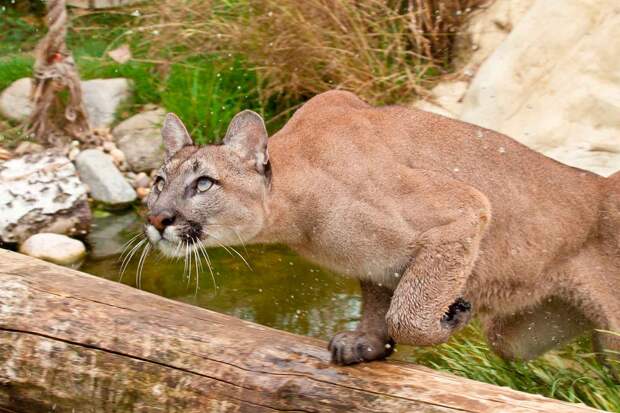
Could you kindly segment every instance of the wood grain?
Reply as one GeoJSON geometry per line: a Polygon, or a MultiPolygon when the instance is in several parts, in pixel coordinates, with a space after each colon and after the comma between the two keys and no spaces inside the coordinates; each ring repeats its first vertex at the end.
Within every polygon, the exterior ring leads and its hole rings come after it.
{"type": "Polygon", "coordinates": [[[0,412],[257,412],[286,411],[309,412],[509,412],[595,412],[589,408],[473,381],[410,364],[395,362],[378,362],[350,367],[338,367],[330,364],[325,342],[280,331],[167,299],[126,286],[0,249],[0,412]]]}

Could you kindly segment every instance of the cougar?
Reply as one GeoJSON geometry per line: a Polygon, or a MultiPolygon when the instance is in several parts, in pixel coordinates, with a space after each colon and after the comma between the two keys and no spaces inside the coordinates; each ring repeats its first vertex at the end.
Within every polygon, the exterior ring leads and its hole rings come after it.
{"type": "Polygon", "coordinates": [[[303,105],[280,131],[268,139],[263,119],[249,109],[234,116],[221,145],[195,146],[183,124],[174,114],[167,114],[162,130],[166,156],[148,199],[148,222],[144,229],[151,243],[168,256],[177,256],[181,242],[193,248],[246,243],[283,243],[315,263],[360,281],[362,297],[362,318],[355,331],[339,332],[328,345],[332,362],[343,365],[385,358],[393,351],[395,343],[426,346],[445,342],[475,315],[480,319],[491,348],[504,359],[530,359],[574,337],[594,330],[594,342],[600,351],[620,351],[620,328],[620,173],[607,178],[554,161],[497,132],[427,112],[395,106],[373,107],[349,92],[333,91],[318,95],[303,105]]]}

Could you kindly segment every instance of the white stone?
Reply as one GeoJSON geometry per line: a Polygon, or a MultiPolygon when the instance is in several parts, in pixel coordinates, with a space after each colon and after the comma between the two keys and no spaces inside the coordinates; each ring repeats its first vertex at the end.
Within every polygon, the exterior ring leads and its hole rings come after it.
{"type": "Polygon", "coordinates": [[[120,104],[128,99],[131,93],[131,83],[128,79],[122,78],[114,78],[112,79],[95,79],[82,82],[83,99],[88,113],[90,124],[92,128],[101,128],[110,126],[114,122],[116,112],[120,104]]]}
{"type": "Polygon", "coordinates": [[[567,164],[588,169],[606,176],[620,169],[620,55],[620,4],[617,0],[537,0],[504,41],[480,68],[466,95],[460,119],[502,132],[543,153],[567,164]]]}
{"type": "Polygon", "coordinates": [[[103,203],[111,207],[120,207],[125,206],[136,200],[137,194],[118,169],[110,156],[97,149],[88,149],[80,153],[77,157],[75,162],[81,179],[90,189],[90,193],[93,199],[103,203]]]}
{"type": "Polygon", "coordinates": [[[0,93],[0,115],[10,120],[17,122],[21,122],[27,119],[32,112],[33,106],[30,100],[31,87],[32,83],[30,78],[23,78],[17,80],[0,93]]]}
{"type": "MultiPolygon", "coordinates": [[[[114,121],[116,112],[120,104],[129,98],[131,93],[131,82],[127,79],[119,78],[111,79],[95,79],[81,82],[82,92],[84,104],[89,117],[89,121],[92,128],[100,128],[109,127],[114,121]]],[[[16,122],[21,122],[27,119],[31,114],[33,107],[29,99],[32,82],[30,78],[22,78],[12,84],[0,94],[0,115],[16,122]]]]}
{"type": "Polygon", "coordinates": [[[52,233],[38,233],[27,239],[24,243],[20,245],[19,251],[24,254],[62,265],[69,265],[78,263],[84,258],[86,251],[84,244],[80,241],[63,235],[52,233]]]}
{"type": "Polygon", "coordinates": [[[90,224],[90,211],[87,200],[87,190],[78,177],[74,166],[68,158],[57,153],[49,151],[15,158],[0,164],[0,240],[9,243],[21,242],[36,232],[77,233],[86,233],[90,224]]]}

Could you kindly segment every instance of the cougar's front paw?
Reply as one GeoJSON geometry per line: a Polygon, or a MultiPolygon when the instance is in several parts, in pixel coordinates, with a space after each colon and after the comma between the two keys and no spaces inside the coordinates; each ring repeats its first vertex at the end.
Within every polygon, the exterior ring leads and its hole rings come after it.
{"type": "Polygon", "coordinates": [[[465,325],[470,320],[471,316],[471,310],[472,306],[469,302],[462,298],[458,298],[454,303],[449,306],[448,311],[444,315],[441,320],[442,326],[455,330],[465,325]]]}
{"type": "Polygon", "coordinates": [[[328,345],[328,349],[331,353],[333,363],[341,365],[346,365],[382,359],[388,356],[393,352],[395,342],[390,339],[386,340],[380,337],[361,332],[351,331],[349,332],[342,332],[335,335],[328,345]]]}

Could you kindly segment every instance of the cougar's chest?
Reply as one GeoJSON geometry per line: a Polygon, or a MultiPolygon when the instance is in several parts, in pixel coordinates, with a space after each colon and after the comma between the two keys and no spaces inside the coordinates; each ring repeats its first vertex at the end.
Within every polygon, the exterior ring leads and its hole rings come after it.
{"type": "Polygon", "coordinates": [[[397,213],[385,211],[377,205],[353,199],[343,200],[334,199],[331,204],[314,210],[314,219],[309,219],[303,243],[291,246],[306,258],[343,275],[369,280],[389,286],[395,286],[407,265],[411,260],[412,249],[415,233],[397,213]]]}

